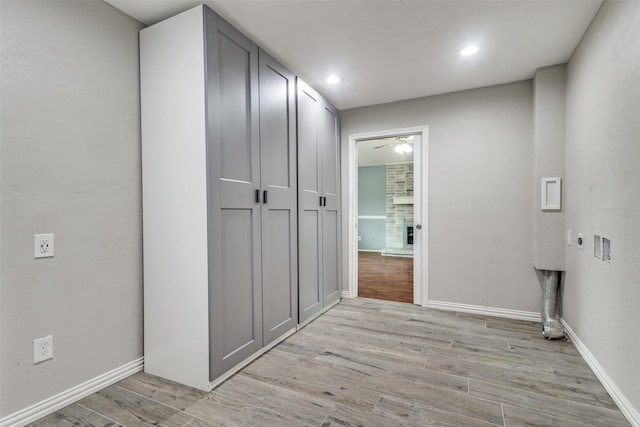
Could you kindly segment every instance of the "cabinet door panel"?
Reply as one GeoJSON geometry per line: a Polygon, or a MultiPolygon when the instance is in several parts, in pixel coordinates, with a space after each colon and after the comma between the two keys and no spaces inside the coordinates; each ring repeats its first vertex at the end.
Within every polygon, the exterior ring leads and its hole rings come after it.
{"type": "Polygon", "coordinates": [[[338,125],[337,112],[325,102],[321,103],[319,111],[319,127],[318,132],[322,156],[322,192],[324,199],[322,230],[323,266],[322,282],[323,296],[323,303],[325,307],[340,298],[339,261],[340,256],[339,221],[339,187],[338,170],[339,162],[338,155],[339,151],[338,142],[338,125]]]}
{"type": "Polygon", "coordinates": [[[318,129],[318,121],[319,95],[299,78],[297,82],[298,134],[298,186],[300,218],[299,237],[299,319],[301,323],[310,318],[323,308],[321,244],[322,246],[322,209],[320,204],[321,192],[321,154],[319,150],[318,129]]]}
{"type": "Polygon", "coordinates": [[[264,167],[262,174],[262,180],[270,186],[291,187],[291,173],[290,154],[293,149],[291,145],[296,143],[292,139],[295,135],[290,135],[290,131],[293,124],[291,115],[293,106],[290,102],[292,85],[289,73],[284,70],[279,70],[265,58],[266,54],[260,53],[260,129],[261,163],[264,167]]]}
{"type": "Polygon", "coordinates": [[[339,299],[340,295],[339,278],[339,242],[338,237],[339,230],[338,211],[326,209],[323,216],[323,230],[322,246],[323,252],[322,263],[323,272],[322,276],[323,280],[323,305],[326,306],[339,299]]]}
{"type": "Polygon", "coordinates": [[[210,377],[211,381],[244,360],[262,347],[262,309],[260,247],[260,205],[255,202],[255,190],[260,188],[258,100],[258,48],[240,33],[209,9],[205,7],[206,45],[207,140],[208,200],[209,293],[210,377]]]}
{"type": "Polygon", "coordinates": [[[321,158],[318,150],[317,127],[317,119],[318,100],[315,94],[305,84],[298,80],[298,134],[299,168],[299,184],[304,192],[319,194],[320,188],[320,164],[321,158]]]}
{"type": "Polygon", "coordinates": [[[223,360],[227,363],[235,364],[234,360],[239,357],[241,361],[256,350],[249,350],[249,354],[241,350],[248,348],[253,349],[257,343],[261,345],[261,334],[256,330],[257,318],[256,305],[261,303],[257,290],[253,285],[254,267],[257,263],[253,256],[253,213],[251,209],[224,209],[222,213],[222,232],[220,244],[224,247],[221,273],[222,281],[225,285],[221,291],[224,323],[223,334],[221,342],[223,350],[223,360]]]}
{"type": "Polygon", "coordinates": [[[263,251],[262,256],[263,270],[263,324],[265,345],[295,327],[297,320],[297,302],[293,305],[291,296],[298,282],[292,280],[291,271],[292,248],[290,242],[292,215],[291,210],[270,210],[270,211],[263,224],[263,251]]]}
{"type": "Polygon", "coordinates": [[[261,50],[259,56],[260,92],[260,141],[262,189],[268,191],[262,205],[262,255],[263,319],[263,344],[266,345],[296,327],[298,316],[297,218],[296,150],[295,97],[293,77],[289,71],[261,50]]]}
{"type": "Polygon", "coordinates": [[[300,285],[299,289],[300,297],[300,305],[299,312],[300,322],[303,322],[322,309],[322,297],[320,289],[320,274],[321,272],[319,243],[321,242],[320,235],[320,214],[319,210],[305,210],[302,215],[300,231],[304,238],[299,247],[300,267],[300,285]]]}
{"type": "Polygon", "coordinates": [[[338,182],[338,130],[337,112],[330,108],[324,101],[320,106],[319,113],[318,139],[322,158],[322,190],[323,196],[335,196],[339,193],[338,182]]]}
{"type": "Polygon", "coordinates": [[[221,127],[220,132],[221,155],[224,160],[221,164],[221,177],[227,179],[248,182],[252,182],[254,173],[253,162],[258,160],[253,154],[251,127],[251,87],[250,82],[251,62],[251,52],[247,50],[230,39],[224,34],[219,33],[218,39],[219,93],[221,107],[220,114],[221,127]]]}

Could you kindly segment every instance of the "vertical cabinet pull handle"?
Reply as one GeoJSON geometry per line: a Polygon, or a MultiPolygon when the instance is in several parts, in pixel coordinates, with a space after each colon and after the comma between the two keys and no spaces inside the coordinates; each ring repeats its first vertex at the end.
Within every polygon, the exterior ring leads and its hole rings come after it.
{"type": "Polygon", "coordinates": [[[327,196],[323,197],[323,206],[326,207],[326,197],[327,196]]]}
{"type": "Polygon", "coordinates": [[[266,204],[268,203],[267,192],[267,190],[264,190],[263,193],[263,203],[266,204]]]}
{"type": "Polygon", "coordinates": [[[255,192],[255,203],[259,203],[261,202],[260,197],[260,189],[256,189],[255,192]]]}
{"type": "Polygon", "coordinates": [[[322,208],[323,204],[323,198],[321,195],[319,198],[319,206],[321,206],[322,208]]]}

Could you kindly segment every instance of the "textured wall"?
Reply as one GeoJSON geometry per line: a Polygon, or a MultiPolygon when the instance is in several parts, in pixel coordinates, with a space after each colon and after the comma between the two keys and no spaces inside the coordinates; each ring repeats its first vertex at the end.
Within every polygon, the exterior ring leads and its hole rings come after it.
{"type": "Polygon", "coordinates": [[[0,416],[5,416],[79,384],[142,356],[142,282],[140,137],[138,31],[141,25],[104,2],[86,1],[4,1],[0,2],[2,67],[1,142],[1,355],[0,416]],[[55,258],[33,259],[33,234],[55,232],[55,258]],[[53,334],[54,359],[33,366],[32,339],[53,334]]]}
{"type": "MultiPolygon", "coordinates": [[[[343,111],[341,115],[342,131],[342,158],[346,159],[348,136],[352,134],[427,125],[429,129],[429,231],[430,235],[429,266],[430,299],[434,300],[527,311],[540,311],[540,289],[532,263],[531,233],[533,210],[532,82],[526,81],[503,85],[343,111]]],[[[348,164],[342,163],[343,207],[348,206],[348,164]]],[[[346,285],[348,281],[346,270],[342,281],[346,285]]],[[[348,237],[343,227],[343,239],[348,237]]]]}
{"type": "Polygon", "coordinates": [[[567,66],[566,129],[566,201],[567,211],[566,226],[574,232],[573,246],[566,247],[566,277],[563,316],[581,340],[640,414],[640,341],[637,334],[640,321],[640,220],[640,2],[605,2],[567,66]],[[611,238],[612,262],[608,263],[593,257],[593,234],[611,238]],[[585,234],[585,251],[577,250],[575,236],[579,231],[585,234]]]}

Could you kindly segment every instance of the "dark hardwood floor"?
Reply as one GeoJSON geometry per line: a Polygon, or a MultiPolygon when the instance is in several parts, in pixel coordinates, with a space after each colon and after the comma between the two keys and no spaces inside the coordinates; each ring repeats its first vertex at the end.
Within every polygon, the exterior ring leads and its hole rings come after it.
{"type": "Polygon", "coordinates": [[[401,302],[413,303],[413,258],[389,256],[383,256],[375,252],[358,252],[358,295],[361,297],[378,299],[401,302]]]}

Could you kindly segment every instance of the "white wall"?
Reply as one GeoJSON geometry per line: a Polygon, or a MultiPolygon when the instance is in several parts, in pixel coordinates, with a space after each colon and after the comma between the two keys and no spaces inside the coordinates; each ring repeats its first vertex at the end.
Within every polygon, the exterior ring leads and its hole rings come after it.
{"type": "MultiPolygon", "coordinates": [[[[540,288],[532,263],[531,231],[533,214],[532,82],[526,81],[497,86],[343,111],[341,115],[343,157],[345,160],[349,134],[425,125],[429,125],[429,231],[430,235],[429,266],[430,300],[536,312],[540,312],[540,288]]],[[[348,206],[348,163],[342,160],[343,207],[348,206]]],[[[347,239],[346,221],[343,221],[343,239],[347,239]]],[[[343,284],[347,286],[347,272],[343,271],[343,284]]],[[[347,266],[345,253],[343,265],[347,266]]]]}
{"type": "Polygon", "coordinates": [[[563,317],[609,376],[634,407],[640,424],[640,336],[638,330],[640,326],[640,35],[640,2],[605,2],[567,66],[566,131],[566,189],[567,211],[566,226],[574,232],[574,245],[566,248],[566,276],[563,317]],[[612,260],[610,264],[593,257],[593,234],[602,235],[612,240],[612,260]],[[579,251],[575,243],[576,232],[585,233],[585,251],[579,251]]]}
{"type": "Polygon", "coordinates": [[[0,418],[79,384],[142,356],[142,286],[141,195],[138,31],[142,25],[103,2],[88,1],[40,2],[3,0],[0,4],[2,34],[1,175],[1,375],[0,418]],[[55,258],[33,259],[33,234],[55,232],[55,258]],[[54,359],[33,366],[33,339],[53,333],[54,359]]]}

